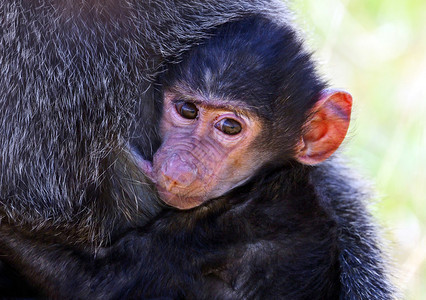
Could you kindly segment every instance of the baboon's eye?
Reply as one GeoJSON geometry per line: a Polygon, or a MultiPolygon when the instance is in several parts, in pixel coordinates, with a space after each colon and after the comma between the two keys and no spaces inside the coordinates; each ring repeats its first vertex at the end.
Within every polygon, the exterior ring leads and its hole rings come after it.
{"type": "Polygon", "coordinates": [[[183,101],[179,101],[179,102],[175,104],[176,111],[184,118],[189,119],[193,119],[197,118],[198,114],[198,110],[195,104],[188,102],[183,101]]]}
{"type": "Polygon", "coordinates": [[[224,133],[228,135],[235,135],[240,133],[242,129],[242,127],[240,123],[234,119],[226,118],[227,119],[223,119],[217,123],[216,123],[215,127],[220,130],[224,133]]]}

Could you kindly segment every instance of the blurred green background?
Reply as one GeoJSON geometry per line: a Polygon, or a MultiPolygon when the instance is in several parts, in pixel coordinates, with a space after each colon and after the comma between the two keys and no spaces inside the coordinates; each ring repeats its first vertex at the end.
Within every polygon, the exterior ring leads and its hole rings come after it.
{"type": "Polygon", "coordinates": [[[345,152],[350,158],[353,165],[372,181],[379,196],[378,201],[372,205],[373,214],[377,217],[384,230],[384,235],[389,241],[389,252],[394,262],[396,277],[395,282],[400,288],[404,299],[426,299],[426,115],[426,0],[321,0],[292,1],[290,6],[295,13],[296,24],[306,33],[308,46],[316,52],[315,57],[320,63],[320,70],[330,82],[333,87],[342,88],[350,92],[354,99],[354,115],[345,152]]]}

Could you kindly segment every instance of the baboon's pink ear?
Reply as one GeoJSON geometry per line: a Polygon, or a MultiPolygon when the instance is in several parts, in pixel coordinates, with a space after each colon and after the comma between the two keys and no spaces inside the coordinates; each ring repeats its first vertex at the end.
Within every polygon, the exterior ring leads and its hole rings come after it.
{"type": "Polygon", "coordinates": [[[345,137],[349,126],[352,106],[352,98],[350,94],[344,91],[336,90],[324,90],[311,112],[311,116],[308,121],[304,124],[304,133],[296,147],[296,159],[300,162],[305,164],[312,165],[319,163],[325,160],[333,154],[341,144],[345,137]]]}

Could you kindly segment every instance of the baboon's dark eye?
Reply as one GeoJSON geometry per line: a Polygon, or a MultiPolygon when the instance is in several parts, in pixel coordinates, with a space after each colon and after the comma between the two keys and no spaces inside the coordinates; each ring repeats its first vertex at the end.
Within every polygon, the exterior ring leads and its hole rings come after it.
{"type": "Polygon", "coordinates": [[[242,128],[241,124],[237,121],[233,119],[227,118],[225,119],[223,119],[216,124],[215,127],[220,130],[224,133],[228,135],[235,135],[241,132],[242,128]]]}
{"type": "Polygon", "coordinates": [[[195,119],[198,115],[198,110],[195,104],[188,102],[183,101],[179,101],[179,102],[175,104],[176,110],[183,118],[190,119],[195,119]]]}

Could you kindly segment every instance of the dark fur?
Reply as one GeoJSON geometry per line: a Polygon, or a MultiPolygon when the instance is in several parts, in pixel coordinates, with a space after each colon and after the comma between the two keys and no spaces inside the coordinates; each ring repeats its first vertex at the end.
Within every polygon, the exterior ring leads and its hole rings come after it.
{"type": "MultiPolygon", "coordinates": [[[[277,1],[192,1],[188,4],[174,1],[125,2],[88,0],[81,4],[74,1],[22,1],[0,2],[0,140],[1,150],[0,203],[0,253],[9,265],[0,270],[0,283],[13,280],[15,294],[28,295],[22,282],[15,278],[16,270],[49,297],[61,299],[103,299],[161,297],[196,299],[262,298],[315,299],[333,298],[356,299],[391,299],[392,290],[387,280],[374,229],[364,208],[363,195],[344,169],[334,162],[315,167],[304,167],[290,160],[291,148],[315,96],[325,84],[315,75],[311,61],[285,20],[273,16],[284,16],[285,11],[277,1]],[[159,143],[155,130],[158,120],[157,95],[151,83],[164,62],[177,61],[184,52],[209,34],[214,34],[213,28],[236,19],[245,19],[253,15],[264,16],[250,20],[273,20],[284,34],[283,39],[292,41],[283,59],[290,62],[283,69],[259,70],[265,77],[259,80],[274,95],[280,95],[275,107],[262,106],[265,87],[251,83],[248,90],[225,87],[224,83],[238,84],[238,78],[231,74],[231,81],[218,80],[217,88],[226,95],[244,95],[266,120],[270,120],[272,138],[280,140],[280,164],[262,171],[251,182],[223,197],[191,211],[162,210],[154,192],[128,154],[126,145],[130,145],[149,158],[159,143]],[[289,78],[278,90],[273,89],[276,79],[289,78]],[[292,99],[284,104],[281,99],[292,99]],[[309,100],[300,105],[300,99],[309,100]]],[[[206,51],[217,41],[218,52],[223,40],[211,39],[206,51]]],[[[269,48],[275,38],[271,36],[261,41],[269,48]]],[[[273,59],[273,53],[261,50],[260,56],[273,59]]],[[[169,65],[172,74],[180,74],[176,68],[169,65]]],[[[232,57],[226,64],[236,63],[232,57]]],[[[204,62],[202,55],[195,62],[204,62]]],[[[5,284],[0,289],[5,296],[5,284]]]]}

